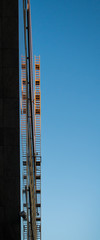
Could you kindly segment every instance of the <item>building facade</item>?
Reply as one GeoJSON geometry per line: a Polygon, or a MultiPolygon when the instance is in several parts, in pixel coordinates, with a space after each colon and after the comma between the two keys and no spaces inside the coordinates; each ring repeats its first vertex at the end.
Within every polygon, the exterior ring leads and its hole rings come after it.
{"type": "Polygon", "coordinates": [[[1,0],[0,5],[0,217],[0,239],[20,239],[21,234],[20,227],[20,218],[19,214],[20,210],[20,137],[19,114],[19,46],[18,15],[18,0],[1,0]]]}

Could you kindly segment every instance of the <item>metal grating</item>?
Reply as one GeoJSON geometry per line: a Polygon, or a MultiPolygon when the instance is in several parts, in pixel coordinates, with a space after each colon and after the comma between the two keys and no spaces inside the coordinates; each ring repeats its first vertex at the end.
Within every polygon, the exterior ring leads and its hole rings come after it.
{"type": "Polygon", "coordinates": [[[37,240],[41,240],[41,99],[40,82],[40,56],[35,56],[35,153],[36,151],[35,158],[35,175],[36,193],[36,200],[37,198],[36,207],[36,217],[37,235],[37,240]],[[37,83],[38,81],[38,85],[37,83]]]}
{"type": "Polygon", "coordinates": [[[22,191],[23,209],[23,239],[26,240],[27,240],[28,232],[28,215],[27,217],[28,211],[27,193],[28,187],[28,182],[27,165],[27,152],[26,154],[27,148],[27,139],[26,124],[27,120],[26,111],[26,103],[27,105],[26,98],[26,68],[25,57],[22,57],[21,68],[21,96],[22,94],[21,103],[21,131],[22,149],[22,172],[23,178],[22,187],[22,191]]]}

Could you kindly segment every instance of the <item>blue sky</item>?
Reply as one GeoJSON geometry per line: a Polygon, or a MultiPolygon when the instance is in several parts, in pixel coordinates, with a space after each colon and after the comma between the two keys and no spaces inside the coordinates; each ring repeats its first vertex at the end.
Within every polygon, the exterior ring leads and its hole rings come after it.
{"type": "Polygon", "coordinates": [[[45,240],[100,240],[100,0],[86,0],[82,1],[76,0],[53,0],[49,1],[41,0],[35,1],[31,0],[32,14],[33,55],[40,55],[41,59],[41,70],[42,122],[41,121],[42,131],[42,239],[45,240]]]}

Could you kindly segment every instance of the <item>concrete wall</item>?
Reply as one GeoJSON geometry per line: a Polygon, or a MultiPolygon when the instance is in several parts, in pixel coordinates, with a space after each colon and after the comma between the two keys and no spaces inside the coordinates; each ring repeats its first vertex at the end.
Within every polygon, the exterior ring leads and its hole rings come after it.
{"type": "Polygon", "coordinates": [[[0,3],[0,239],[20,240],[20,219],[19,215],[20,209],[20,166],[19,143],[19,59],[18,36],[18,0],[1,0],[0,3]]]}

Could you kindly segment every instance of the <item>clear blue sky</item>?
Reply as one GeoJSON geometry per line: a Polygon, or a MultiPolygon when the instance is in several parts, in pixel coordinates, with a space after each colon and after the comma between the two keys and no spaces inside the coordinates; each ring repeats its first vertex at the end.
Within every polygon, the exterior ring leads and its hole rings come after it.
{"type": "Polygon", "coordinates": [[[40,0],[36,1],[31,0],[32,6],[33,53],[41,56],[41,83],[42,105],[42,182],[42,240],[100,240],[100,0],[86,0],[82,1],[76,0],[50,0],[52,1],[40,0]]]}

